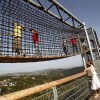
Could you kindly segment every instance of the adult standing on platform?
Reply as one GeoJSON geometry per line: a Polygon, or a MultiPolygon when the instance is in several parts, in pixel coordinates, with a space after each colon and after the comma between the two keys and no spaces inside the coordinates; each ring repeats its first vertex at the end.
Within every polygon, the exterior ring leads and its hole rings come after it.
{"type": "Polygon", "coordinates": [[[94,97],[95,99],[98,95],[97,92],[98,90],[100,94],[100,82],[97,75],[96,70],[94,68],[92,61],[89,61],[87,64],[87,69],[86,67],[85,71],[89,71],[87,70],[91,71],[92,75],[91,89],[94,91],[94,97]]]}

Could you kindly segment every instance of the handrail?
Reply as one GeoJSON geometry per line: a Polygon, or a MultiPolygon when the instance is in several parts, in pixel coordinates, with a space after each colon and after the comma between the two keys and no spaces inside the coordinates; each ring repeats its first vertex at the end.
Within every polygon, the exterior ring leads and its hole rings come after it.
{"type": "Polygon", "coordinates": [[[44,90],[49,89],[55,86],[62,84],[66,82],[68,82],[72,80],[76,79],[85,75],[86,75],[86,72],[82,72],[77,74],[61,79],[51,82],[40,85],[30,88],[19,91],[5,95],[0,97],[0,100],[16,100],[30,95],[33,94],[40,92],[44,90]]]}

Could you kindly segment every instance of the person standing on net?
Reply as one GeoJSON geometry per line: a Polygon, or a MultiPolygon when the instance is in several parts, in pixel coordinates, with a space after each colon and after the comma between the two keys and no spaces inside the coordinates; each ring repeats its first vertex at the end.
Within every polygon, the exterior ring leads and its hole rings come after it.
{"type": "Polygon", "coordinates": [[[21,24],[20,26],[18,22],[14,22],[13,25],[13,33],[9,35],[13,36],[12,50],[12,51],[17,53],[18,56],[22,55],[25,56],[25,54],[22,49],[22,32],[24,31],[24,27],[21,26],[21,24]]]}
{"type": "Polygon", "coordinates": [[[100,82],[98,78],[97,73],[92,62],[93,61],[89,61],[87,64],[87,68],[84,70],[87,71],[89,70],[92,74],[91,86],[91,90],[95,91],[94,92],[94,98],[97,98],[98,94],[97,92],[98,90],[100,95],[100,82]]]}
{"type": "Polygon", "coordinates": [[[73,50],[73,53],[75,53],[75,48],[77,53],[78,53],[77,44],[77,38],[76,37],[72,35],[71,38],[71,42],[73,50]]]}
{"type": "Polygon", "coordinates": [[[39,48],[39,34],[36,30],[32,28],[32,29],[29,30],[32,32],[32,39],[34,43],[35,53],[35,55],[40,55],[39,48]]]}
{"type": "Polygon", "coordinates": [[[68,53],[67,48],[67,40],[63,38],[63,50],[67,57],[67,51],[68,53]]]}

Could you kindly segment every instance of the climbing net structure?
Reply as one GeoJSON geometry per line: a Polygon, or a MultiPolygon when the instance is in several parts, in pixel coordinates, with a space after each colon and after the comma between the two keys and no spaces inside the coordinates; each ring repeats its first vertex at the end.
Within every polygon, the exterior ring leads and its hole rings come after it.
{"type": "MultiPolygon", "coordinates": [[[[11,58],[11,57],[15,59],[24,58],[22,59],[28,58],[26,59],[33,58],[31,59],[36,58],[42,59],[43,58],[53,59],[60,58],[68,56],[77,55],[78,53],[80,54],[85,52],[85,50],[82,49],[82,44],[80,38],[82,36],[84,37],[85,43],[87,47],[86,52],[88,50],[88,46],[87,39],[85,34],[84,25],[79,21],[72,15],[68,12],[66,14],[68,13],[69,17],[64,21],[64,20],[61,15],[60,10],[62,10],[63,11],[61,6],[57,5],[54,1],[51,6],[46,10],[42,7],[38,7],[30,0],[0,0],[0,45],[0,54],[1,60],[0,62],[3,62],[4,60],[2,59],[7,58],[6,60],[8,60],[9,56],[11,58]],[[51,13],[49,13],[48,9],[50,9],[53,5],[57,7],[59,14],[61,17],[60,19],[51,13]],[[72,37],[76,38],[77,46],[74,48],[72,45],[71,41],[72,37]],[[37,34],[38,40],[34,39],[32,28],[37,34]],[[66,46],[67,50],[68,51],[64,50],[64,40],[66,40],[67,44],[66,46]],[[68,19],[72,19],[72,25],[68,24],[67,21],[68,19]],[[75,24],[75,23],[78,23],[77,28],[75,24]],[[75,48],[76,50],[76,51],[74,50],[75,48]],[[67,52],[67,56],[66,53],[66,51],[67,52]]],[[[11,60],[10,61],[4,61],[6,62],[11,62],[11,60]]],[[[65,11],[63,13],[67,11],[65,9],[65,11]]],[[[31,61],[33,60],[29,60],[27,61],[31,61]]],[[[49,0],[51,1],[53,0],[49,0]]]]}

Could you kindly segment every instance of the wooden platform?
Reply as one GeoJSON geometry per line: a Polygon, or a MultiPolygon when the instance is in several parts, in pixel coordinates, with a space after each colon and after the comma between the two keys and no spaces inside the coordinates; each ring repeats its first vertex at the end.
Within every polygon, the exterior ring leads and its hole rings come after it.
{"type": "Polygon", "coordinates": [[[99,94],[97,98],[95,98],[92,96],[87,100],[100,100],[100,96],[99,94]]]}
{"type": "Polygon", "coordinates": [[[41,56],[43,57],[39,56],[32,56],[34,57],[27,56],[23,57],[25,56],[21,57],[15,56],[0,56],[0,63],[12,63],[25,62],[35,62],[42,61],[53,60],[58,59],[65,58],[65,56],[41,56]]]}
{"type": "Polygon", "coordinates": [[[89,51],[90,50],[87,50],[83,52],[74,53],[66,55],[68,56],[64,55],[60,55],[54,56],[55,55],[45,56],[12,56],[0,55],[0,63],[12,63],[25,62],[37,62],[42,61],[53,60],[65,58],[74,56],[78,55],[83,54],[89,51]]]}

